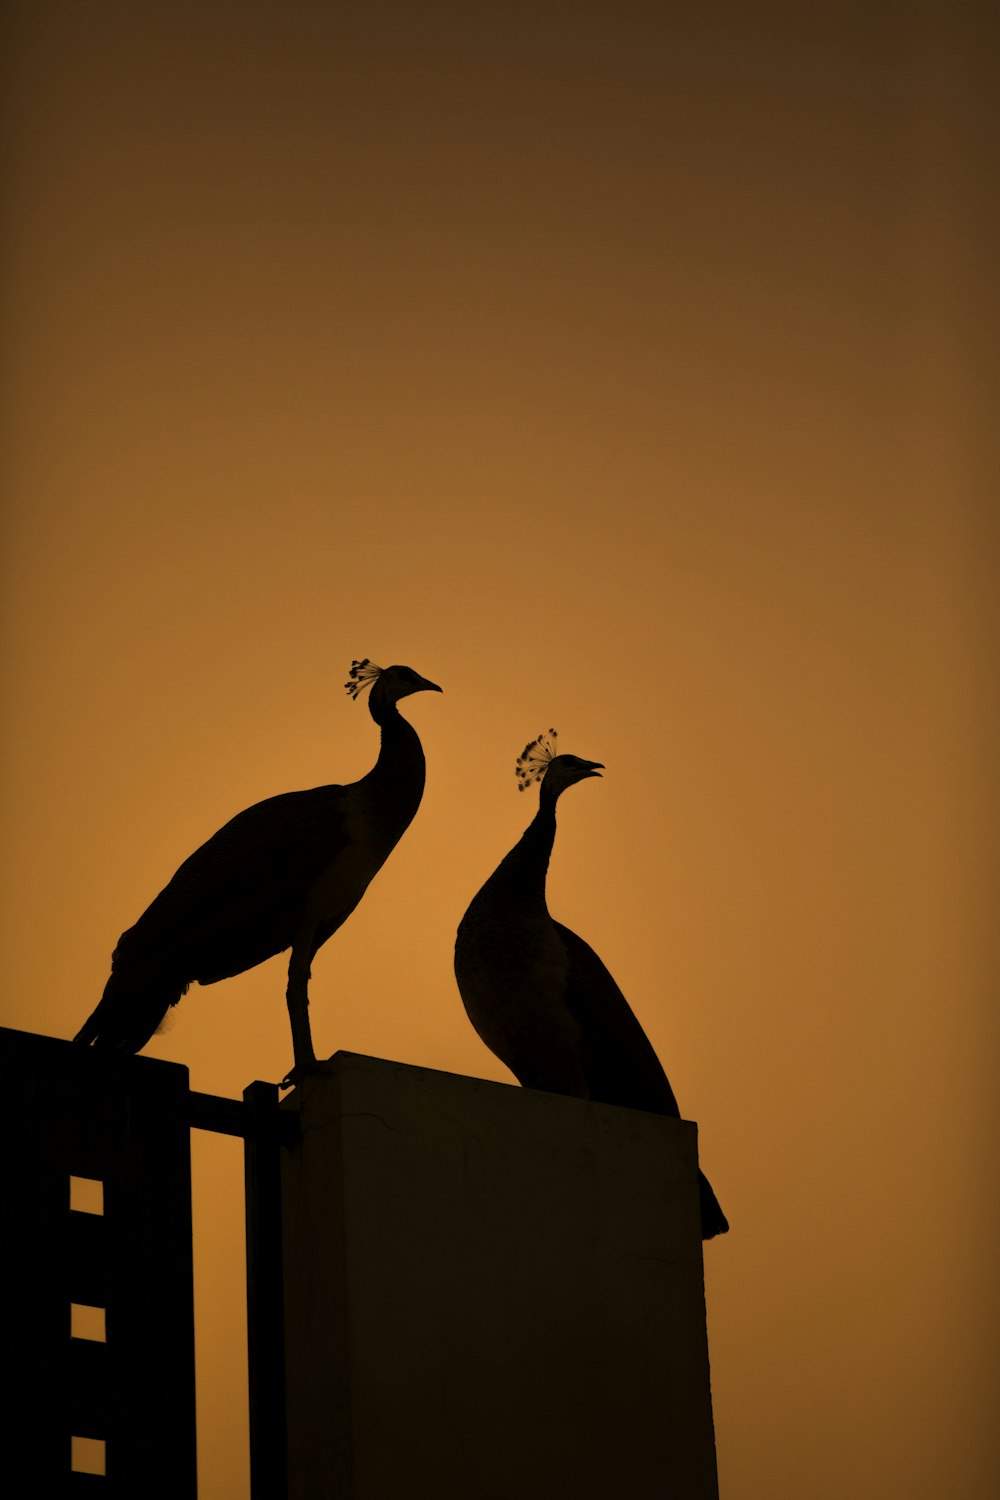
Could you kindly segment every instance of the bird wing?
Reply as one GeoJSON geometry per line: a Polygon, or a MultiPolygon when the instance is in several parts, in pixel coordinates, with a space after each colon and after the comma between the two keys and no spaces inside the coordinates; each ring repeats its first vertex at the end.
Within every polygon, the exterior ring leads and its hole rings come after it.
{"type": "Polygon", "coordinates": [[[115,967],[154,963],[181,975],[186,983],[196,979],[206,983],[242,972],[292,944],[295,920],[313,884],[348,843],[346,787],[335,785],[276,795],[239,812],[186,860],[134,925],[120,938],[113,961],[115,967]]]}
{"type": "MultiPolygon", "coordinates": [[[[554,923],[568,954],[569,966],[567,1005],[580,1027],[582,1065],[592,1099],[680,1118],[680,1112],[666,1074],[641,1026],[604,963],[589,945],[562,924],[554,923]]],[[[708,1239],[729,1231],[729,1223],[704,1172],[699,1167],[698,1181],[702,1239],[708,1239]]]]}
{"type": "Polygon", "coordinates": [[[610,972],[592,948],[571,930],[557,922],[553,923],[565,947],[569,965],[566,987],[566,1005],[579,1027],[582,1068],[592,1100],[679,1117],[680,1112],[666,1074],[640,1024],[610,972]]]}

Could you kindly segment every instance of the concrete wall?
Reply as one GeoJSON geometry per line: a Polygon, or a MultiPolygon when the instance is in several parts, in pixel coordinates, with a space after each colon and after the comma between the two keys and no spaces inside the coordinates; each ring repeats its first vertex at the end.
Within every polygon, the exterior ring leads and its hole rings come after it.
{"type": "Polygon", "coordinates": [[[717,1493],[693,1124],[340,1052],[326,1075],[310,1078],[284,1104],[301,1110],[302,1143],[282,1153],[290,1500],[472,1500],[607,1500],[611,1497],[711,1500],[717,1493]]]}

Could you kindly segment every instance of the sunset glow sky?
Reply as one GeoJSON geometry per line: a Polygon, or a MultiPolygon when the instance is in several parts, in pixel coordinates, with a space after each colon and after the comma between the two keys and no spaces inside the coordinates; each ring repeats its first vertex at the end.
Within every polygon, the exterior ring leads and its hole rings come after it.
{"type": "MultiPolygon", "coordinates": [[[[321,1055],[340,1048],[511,1082],[467,1024],[452,974],[454,931],[467,903],[533,814],[513,765],[527,738],[554,724],[563,750],[605,762],[605,775],[565,794],[549,881],[551,910],[602,954],[662,1057],[733,1231],[705,1249],[720,1489],[726,1500],[985,1500],[996,1493],[995,975],[987,885],[992,787],[986,758],[995,541],[984,485],[987,262],[985,11],[898,5],[673,7],[648,4],[322,3],[22,3],[6,7],[4,319],[3,1024],[70,1037],[99,998],[114,944],[187,854],[240,808],[275,792],[362,776],[378,751],[375,725],[341,689],[352,657],[407,663],[445,688],[404,704],[428,755],[427,791],[416,820],[357,911],[313,965],[313,1032],[321,1055]]],[[[236,1142],[195,1138],[201,1472],[207,1500],[247,1496],[241,1158],[236,1142]]],[[[232,1096],[291,1064],[281,957],[229,983],[190,993],[148,1053],[188,1064],[193,1087],[232,1096]]]]}

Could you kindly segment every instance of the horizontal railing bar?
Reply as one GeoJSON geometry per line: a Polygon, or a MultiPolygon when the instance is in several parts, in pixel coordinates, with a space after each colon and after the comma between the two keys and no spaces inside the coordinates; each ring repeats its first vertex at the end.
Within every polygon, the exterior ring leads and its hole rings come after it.
{"type": "Polygon", "coordinates": [[[298,1140],[298,1118],[295,1112],[276,1110],[270,1118],[262,1118],[259,1112],[249,1110],[243,1101],[191,1090],[187,1094],[187,1122],[193,1128],[248,1139],[267,1139],[276,1136],[280,1145],[291,1146],[298,1140]]]}

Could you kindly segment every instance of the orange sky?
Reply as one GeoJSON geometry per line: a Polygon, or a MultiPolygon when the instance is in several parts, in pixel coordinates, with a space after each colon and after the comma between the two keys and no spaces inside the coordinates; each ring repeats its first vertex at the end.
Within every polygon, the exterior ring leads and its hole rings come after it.
{"type": "MultiPolygon", "coordinates": [[[[550,877],[550,906],[607,960],[665,1063],[734,1231],[706,1251],[721,1492],[732,1500],[992,1498],[995,1198],[991,1100],[995,991],[983,879],[991,843],[986,755],[992,535],[982,485],[986,303],[985,23],[953,6],[746,7],[450,3],[28,3],[6,7],[5,429],[3,1023],[70,1036],[100,995],[114,942],[190,851],[238,809],[273,792],[362,775],[377,751],[374,725],[340,688],[352,656],[410,663],[446,689],[406,705],[428,753],[428,787],[418,818],[355,914],[313,966],[315,1042],[492,1078],[509,1078],[468,1027],[451,974],[453,932],[468,900],[531,817],[532,799],[516,796],[513,761],[529,736],[554,723],[563,749],[606,762],[605,778],[566,794],[550,877]]],[[[240,1154],[234,1142],[195,1139],[201,1479],[208,1500],[246,1496],[240,1154]]],[[[223,986],[192,991],[150,1053],[188,1063],[194,1087],[232,1095],[290,1065],[281,958],[223,986]]]]}

